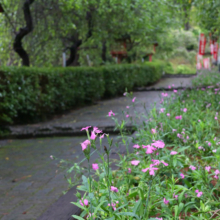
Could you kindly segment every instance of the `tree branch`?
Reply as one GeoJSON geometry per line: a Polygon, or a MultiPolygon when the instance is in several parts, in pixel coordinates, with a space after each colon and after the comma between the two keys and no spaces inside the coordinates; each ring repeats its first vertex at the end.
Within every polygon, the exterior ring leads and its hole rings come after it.
{"type": "Polygon", "coordinates": [[[14,42],[13,47],[16,53],[21,57],[22,61],[22,65],[27,66],[31,65],[30,64],[29,61],[29,57],[27,53],[24,49],[22,45],[22,39],[33,30],[33,24],[31,15],[30,10],[30,5],[35,1],[33,0],[26,0],[23,6],[24,17],[26,22],[26,27],[20,28],[18,33],[16,35],[14,42]]]}

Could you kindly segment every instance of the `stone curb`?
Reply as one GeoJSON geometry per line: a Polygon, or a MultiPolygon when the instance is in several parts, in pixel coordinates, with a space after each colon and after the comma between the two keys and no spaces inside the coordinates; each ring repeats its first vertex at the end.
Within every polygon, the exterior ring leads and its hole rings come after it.
{"type": "MultiPolygon", "coordinates": [[[[28,127],[27,127],[20,132],[13,132],[13,130],[9,127],[5,127],[8,129],[12,131],[12,133],[1,138],[0,139],[26,139],[30,138],[49,137],[54,137],[73,136],[85,136],[85,131],[81,131],[81,128],[77,128],[72,126],[62,126],[62,125],[58,127],[55,125],[51,125],[53,126],[47,126],[39,127],[35,129],[32,128],[28,129],[28,127]]],[[[112,134],[118,134],[120,130],[115,129],[115,126],[99,126],[99,129],[103,131],[103,133],[112,134]]],[[[126,125],[125,127],[127,131],[131,132],[135,131],[134,127],[130,125],[126,125]]]]}
{"type": "Polygon", "coordinates": [[[189,78],[195,76],[197,76],[198,73],[184,74],[174,74],[164,73],[166,74],[162,75],[162,78],[189,78]]]}

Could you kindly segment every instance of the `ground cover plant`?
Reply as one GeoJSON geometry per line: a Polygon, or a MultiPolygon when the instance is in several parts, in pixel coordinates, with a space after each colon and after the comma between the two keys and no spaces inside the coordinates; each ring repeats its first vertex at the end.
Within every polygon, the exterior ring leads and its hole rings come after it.
{"type": "Polygon", "coordinates": [[[131,106],[126,106],[124,113],[126,118],[122,122],[117,121],[117,114],[111,111],[107,114],[116,121],[116,127],[120,130],[122,143],[127,150],[127,155],[119,155],[120,159],[117,162],[118,169],[113,171],[110,167],[110,163],[109,155],[112,149],[117,148],[108,134],[103,134],[98,128],[94,127],[90,132],[89,127],[83,128],[87,133],[87,139],[81,145],[84,153],[89,165],[88,168],[89,173],[88,177],[82,175],[82,183],[78,188],[83,194],[77,193],[79,200],[72,203],[82,209],[81,216],[73,216],[77,219],[106,219],[110,220],[119,219],[202,219],[220,219],[220,213],[219,184],[220,164],[219,147],[220,141],[218,136],[219,128],[218,112],[220,100],[218,89],[212,87],[181,91],[173,90],[170,85],[171,92],[165,92],[161,93],[161,108],[157,111],[155,106],[149,114],[137,115],[131,119],[131,111],[135,109],[135,103],[139,101],[134,97],[131,98],[131,106]],[[137,129],[132,141],[133,143],[133,152],[129,151],[128,146],[128,137],[124,131],[124,128],[128,120],[132,120],[137,129]],[[101,160],[91,164],[90,161],[90,152],[93,147],[100,155],[101,160]],[[102,138],[107,138],[109,146],[102,146],[102,138]],[[142,124],[136,124],[141,117],[142,124]]]}

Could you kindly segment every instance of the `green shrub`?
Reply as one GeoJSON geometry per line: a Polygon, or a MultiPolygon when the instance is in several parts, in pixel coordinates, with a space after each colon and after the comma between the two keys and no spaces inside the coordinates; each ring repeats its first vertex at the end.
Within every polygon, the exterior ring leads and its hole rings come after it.
{"type": "Polygon", "coordinates": [[[5,67],[0,69],[0,123],[4,124],[16,122],[35,122],[46,118],[55,113],[70,109],[75,106],[90,102],[90,103],[105,96],[113,96],[121,94],[125,91],[125,87],[129,91],[135,86],[143,86],[156,81],[161,77],[163,69],[163,63],[158,62],[138,65],[134,64],[119,65],[96,67],[86,67],[50,68],[5,67]]]}
{"type": "Polygon", "coordinates": [[[191,74],[196,73],[196,69],[191,68],[188,66],[184,65],[181,65],[177,66],[177,73],[180,74],[191,74]]]}
{"type": "Polygon", "coordinates": [[[171,62],[167,62],[164,69],[165,73],[172,74],[174,73],[174,69],[172,63],[171,62]]]}

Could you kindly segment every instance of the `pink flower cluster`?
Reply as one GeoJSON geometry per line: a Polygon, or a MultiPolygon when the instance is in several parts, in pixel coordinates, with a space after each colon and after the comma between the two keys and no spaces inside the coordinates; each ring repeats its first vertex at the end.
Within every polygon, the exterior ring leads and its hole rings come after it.
{"type": "Polygon", "coordinates": [[[175,119],[180,120],[182,119],[182,115],[178,116],[176,116],[175,119]]]}
{"type": "Polygon", "coordinates": [[[88,206],[89,203],[87,199],[83,200],[82,198],[80,201],[80,205],[82,206],[86,205],[84,206],[88,206]]]}
{"type": "Polygon", "coordinates": [[[118,192],[118,188],[113,186],[111,186],[111,191],[114,192],[118,192]]]}
{"type": "MultiPolygon", "coordinates": [[[[115,203],[111,203],[110,205],[110,203],[107,205],[112,207],[115,212],[116,209],[116,204],[115,203]]],[[[117,200],[116,203],[119,203],[117,200]]]]}
{"type": "Polygon", "coordinates": [[[198,188],[196,191],[195,189],[195,193],[197,193],[197,197],[201,197],[203,193],[204,192],[199,192],[198,188]]]}
{"type": "MultiPolygon", "coordinates": [[[[97,128],[99,127],[93,127],[93,131],[92,129],[90,138],[91,140],[95,140],[97,136],[97,134],[103,133],[100,137],[100,139],[104,138],[104,134],[105,135],[102,131],[97,128]]],[[[85,148],[86,150],[88,146],[92,144],[91,143],[90,140],[86,140],[82,143],[81,144],[82,149],[84,152],[85,148]]],[[[86,130],[88,133],[88,129],[92,126],[88,126],[83,128],[82,127],[81,131],[86,130]]]]}

